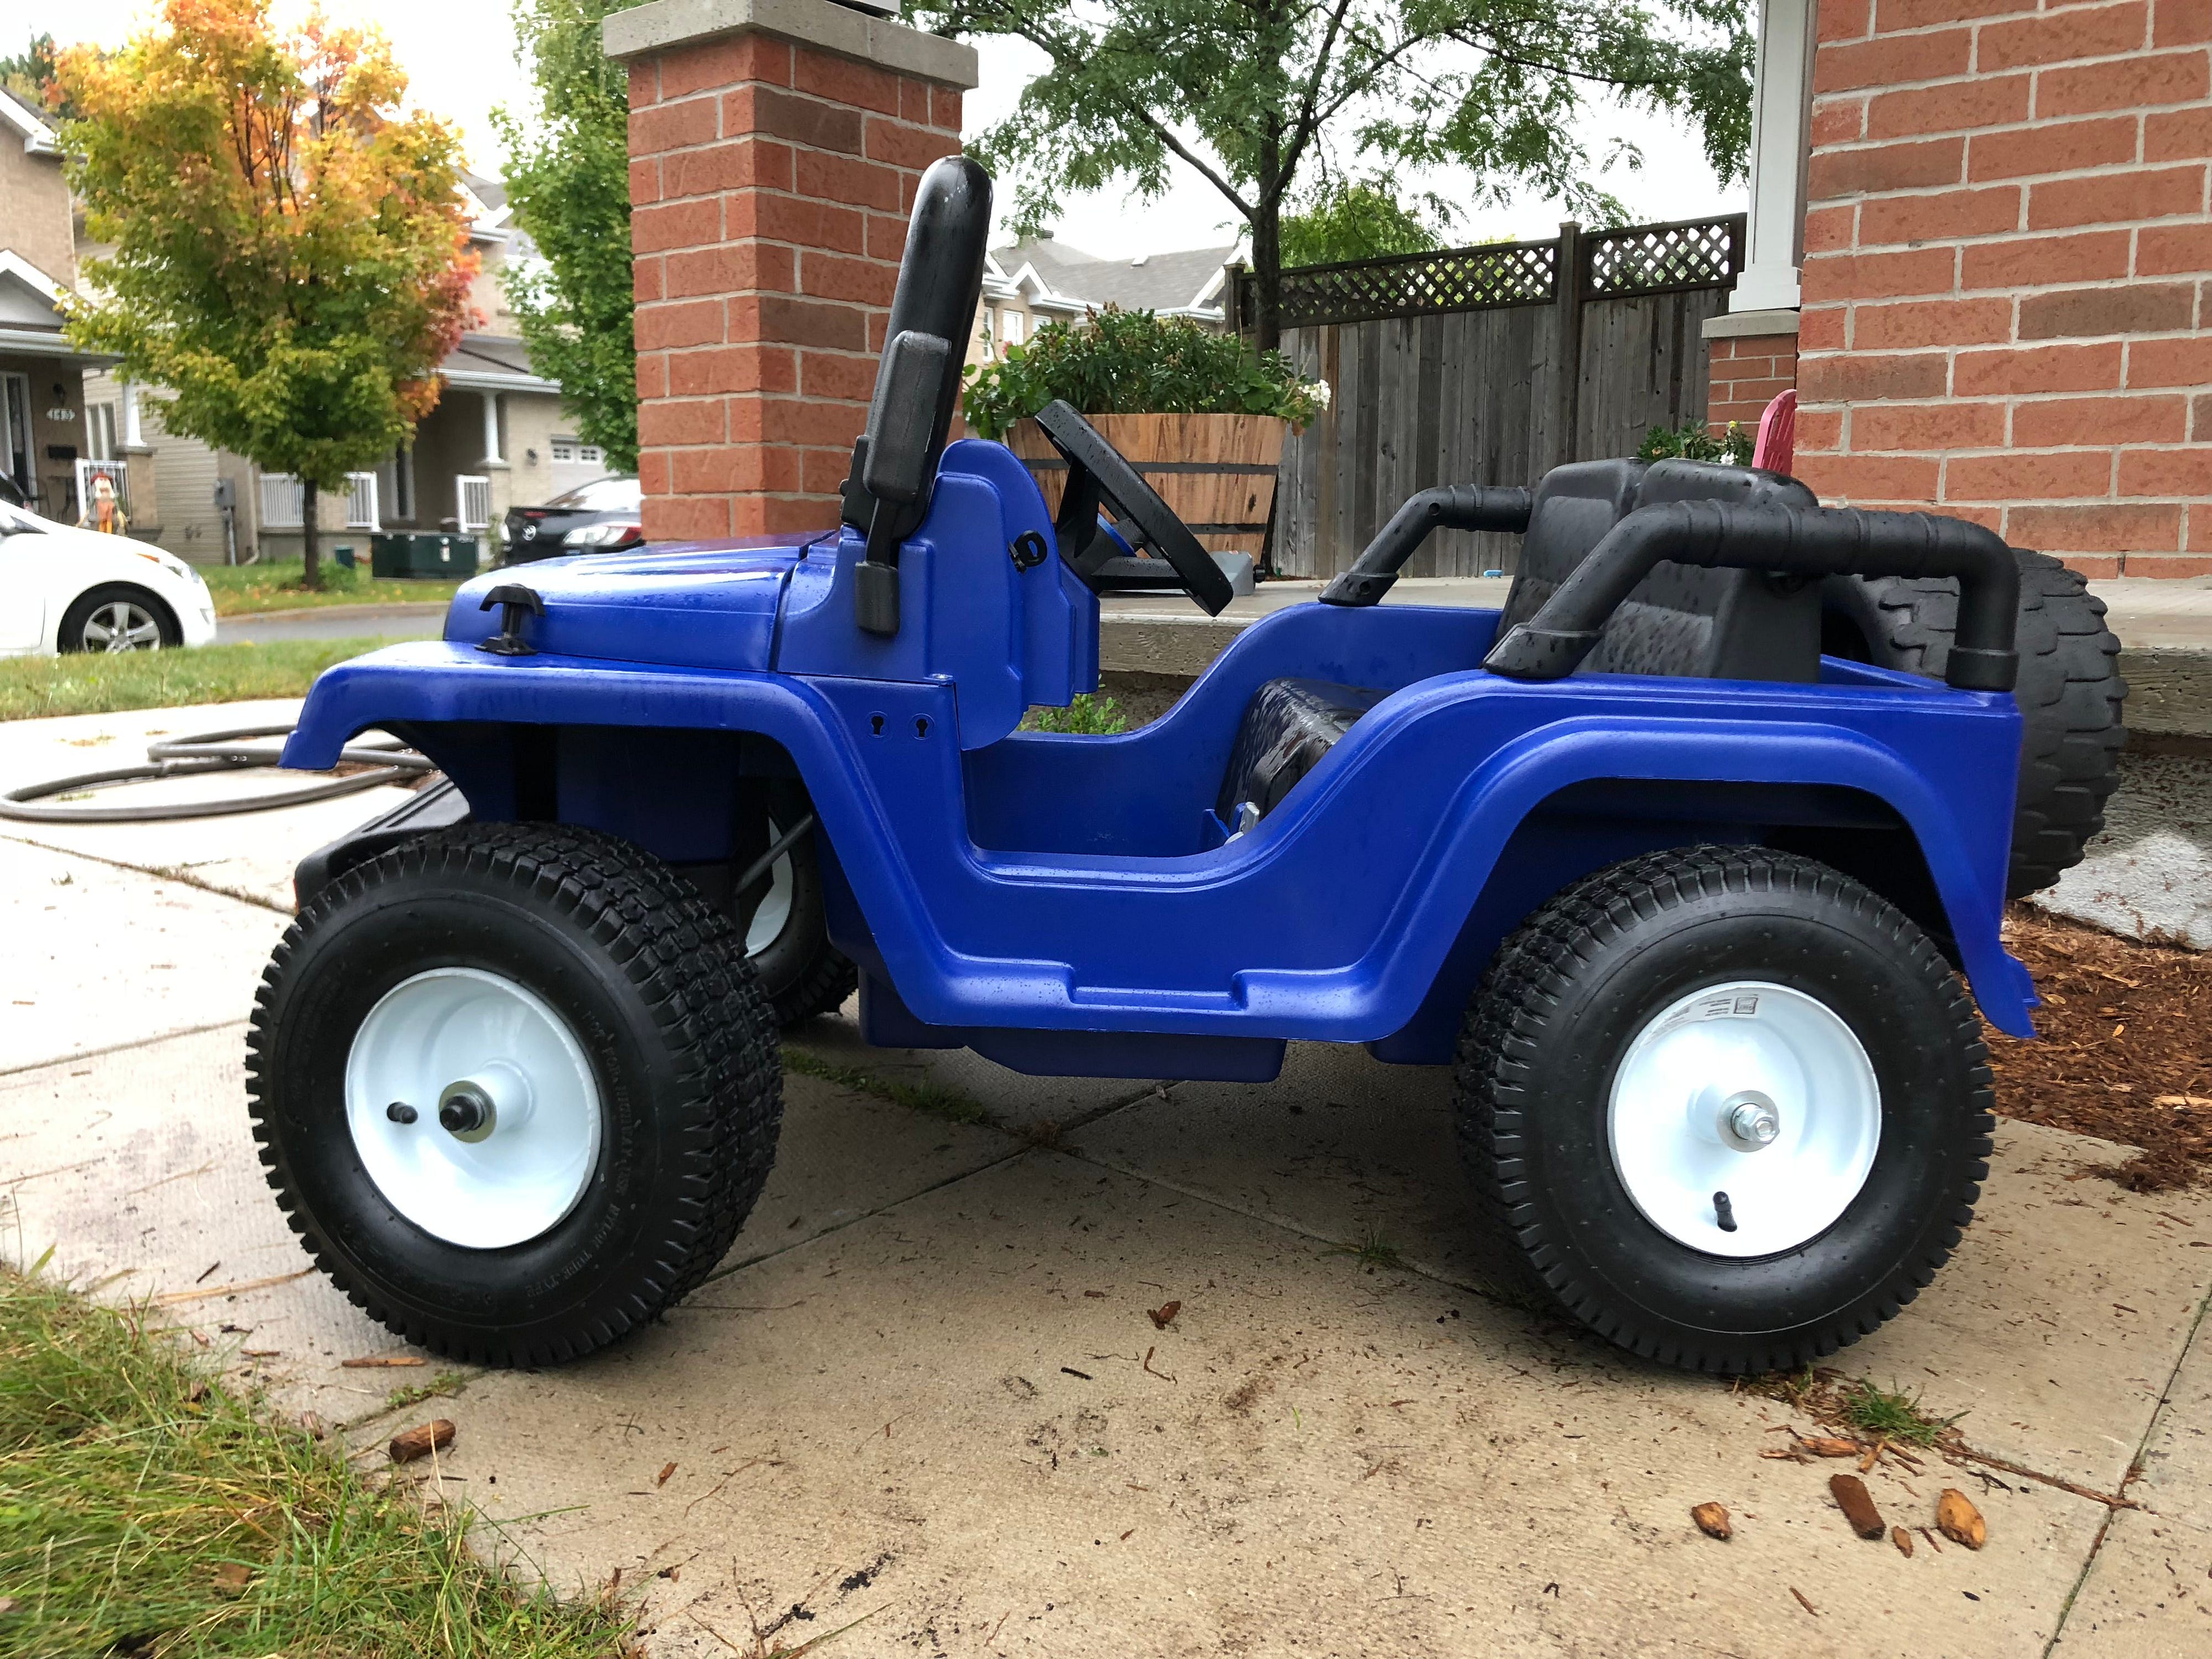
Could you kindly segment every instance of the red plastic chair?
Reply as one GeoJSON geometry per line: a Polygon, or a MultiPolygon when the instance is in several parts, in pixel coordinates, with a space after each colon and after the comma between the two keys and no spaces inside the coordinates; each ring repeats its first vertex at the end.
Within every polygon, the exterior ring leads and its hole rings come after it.
{"type": "Polygon", "coordinates": [[[1796,401],[1795,388],[1781,392],[1771,401],[1761,416],[1754,443],[1752,465],[1789,476],[1793,465],[1796,401]]]}

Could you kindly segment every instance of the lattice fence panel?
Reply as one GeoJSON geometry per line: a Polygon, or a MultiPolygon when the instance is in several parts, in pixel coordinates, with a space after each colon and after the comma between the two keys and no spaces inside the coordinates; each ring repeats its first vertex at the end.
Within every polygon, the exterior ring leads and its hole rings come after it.
{"type": "MultiPolygon", "coordinates": [[[[1284,328],[1395,317],[1454,313],[1550,302],[1555,295],[1559,246],[1554,243],[1496,245],[1432,253],[1287,270],[1282,277],[1281,318],[1284,328]]],[[[1255,303],[1249,273],[1243,276],[1243,314],[1249,316],[1255,303]]]]}
{"type": "Polygon", "coordinates": [[[1586,294],[1590,297],[1610,297],[1729,284],[1740,270],[1743,220],[1739,216],[1719,219],[1631,228],[1588,235],[1589,276],[1586,294]]]}

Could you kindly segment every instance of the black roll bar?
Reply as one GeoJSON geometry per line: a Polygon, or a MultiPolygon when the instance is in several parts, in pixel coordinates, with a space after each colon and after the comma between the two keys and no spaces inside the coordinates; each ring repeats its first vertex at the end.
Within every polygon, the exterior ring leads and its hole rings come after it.
{"type": "Polygon", "coordinates": [[[1319,597],[1322,603],[1350,607],[1373,605],[1390,589],[1403,566],[1435,529],[1520,532],[1527,531],[1533,509],[1533,492],[1526,488],[1491,486],[1438,486],[1409,496],[1352,566],[1332,580],[1319,597]]]}
{"type": "Polygon", "coordinates": [[[1995,691],[2013,690],[2017,674],[2018,563],[2003,539],[1981,526],[1946,516],[1841,508],[1802,508],[1689,500],[1640,507],[1619,520],[1529,621],[1514,628],[1489,652],[1483,666],[1499,675],[1529,680],[1551,680],[1570,674],[1596,645],[1608,619],[1654,566],[1664,560],[1709,568],[1748,568],[1790,576],[1858,575],[1956,579],[1960,586],[1957,620],[1945,678],[1955,689],[1995,691]]]}

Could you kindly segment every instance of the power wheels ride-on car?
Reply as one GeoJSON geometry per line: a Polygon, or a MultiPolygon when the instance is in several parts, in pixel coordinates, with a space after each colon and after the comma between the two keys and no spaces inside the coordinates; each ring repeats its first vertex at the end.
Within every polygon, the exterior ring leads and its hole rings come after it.
{"type": "Polygon", "coordinates": [[[1461,1137],[1499,1269],[1619,1345],[1674,1364],[1731,1373],[1800,1364],[1875,1329],[1930,1281],[1971,1217],[1990,1144],[1990,1079],[1975,1018],[2027,1036],[2033,989],[1998,935],[2007,892],[2050,878],[2095,827],[2118,737],[2108,637],[2077,580],[1970,523],[1826,508],[1786,477],[1695,462],[1570,464],[1536,486],[1425,491],[1320,598],[1255,622],[1164,717],[1115,737],[1022,732],[1023,714],[1097,685],[1100,592],[1177,587],[1214,613],[1231,598],[1223,574],[1132,466],[1065,404],[1040,416],[1068,470],[1056,521],[1022,462],[998,444],[947,441],[989,223],[989,179],[957,158],[924,177],[839,530],[808,537],[553,561],[464,587],[440,641],[390,647],[321,678],[285,758],[316,769],[372,726],[420,746],[450,781],[302,865],[300,912],[266,975],[249,1043],[252,1115],[272,1183],[316,1260],[364,1309],[411,1340],[473,1362],[537,1365],[607,1345],[686,1293],[728,1249],[769,1169],[781,1114],[776,1030],[859,992],[864,1035],[883,1046],[970,1048],[1027,1073],[1267,1081],[1292,1039],[1364,1045],[1382,1061],[1455,1067],[1461,1137]],[[1521,532],[1517,577],[1504,611],[1375,604],[1435,526],[1521,532]]]}

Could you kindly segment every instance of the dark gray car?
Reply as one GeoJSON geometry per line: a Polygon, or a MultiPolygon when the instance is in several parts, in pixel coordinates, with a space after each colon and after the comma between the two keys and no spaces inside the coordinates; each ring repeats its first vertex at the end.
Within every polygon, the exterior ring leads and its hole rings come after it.
{"type": "Polygon", "coordinates": [[[501,526],[502,562],[510,564],[576,553],[623,550],[638,547],[643,541],[641,527],[641,491],[635,477],[608,476],[579,486],[542,506],[512,507],[501,526]]]}

